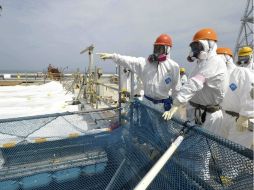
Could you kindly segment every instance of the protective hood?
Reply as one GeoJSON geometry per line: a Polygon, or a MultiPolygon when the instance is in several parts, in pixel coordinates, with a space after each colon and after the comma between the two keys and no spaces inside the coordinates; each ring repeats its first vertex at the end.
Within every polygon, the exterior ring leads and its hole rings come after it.
{"type": "Polygon", "coordinates": [[[233,61],[233,58],[231,56],[223,54],[218,54],[218,57],[220,57],[226,65],[228,72],[229,76],[233,70],[234,70],[236,66],[233,61]]]}
{"type": "Polygon", "coordinates": [[[244,67],[249,68],[253,70],[254,70],[253,55],[253,54],[250,55],[245,57],[249,57],[249,59],[247,63],[246,62],[244,63],[245,62],[241,63],[239,60],[239,56],[238,58],[237,65],[241,67],[244,67]]]}
{"type": "Polygon", "coordinates": [[[215,41],[209,40],[199,40],[196,42],[192,42],[190,45],[191,49],[188,57],[187,58],[188,61],[191,62],[195,61],[197,58],[200,61],[205,60],[211,57],[212,56],[216,55],[217,45],[215,41]]]}
{"type": "Polygon", "coordinates": [[[220,57],[221,57],[226,64],[234,64],[233,59],[231,56],[222,54],[217,55],[220,57]]]}
{"type": "Polygon", "coordinates": [[[207,59],[211,57],[212,56],[216,55],[217,45],[215,41],[207,40],[199,40],[199,42],[203,45],[204,49],[204,51],[201,51],[200,55],[197,57],[201,60],[207,59]]]}

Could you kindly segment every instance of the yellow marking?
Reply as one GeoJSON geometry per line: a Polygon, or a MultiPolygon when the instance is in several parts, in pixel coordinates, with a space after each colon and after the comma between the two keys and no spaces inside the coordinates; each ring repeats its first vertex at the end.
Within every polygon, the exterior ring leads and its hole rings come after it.
{"type": "Polygon", "coordinates": [[[45,138],[36,138],[35,141],[35,143],[43,143],[47,141],[47,139],[45,138]]]}
{"type": "Polygon", "coordinates": [[[71,133],[70,135],[69,133],[69,138],[76,138],[80,135],[77,133],[71,133]]]}
{"type": "Polygon", "coordinates": [[[53,158],[52,163],[59,163],[61,161],[58,159],[54,159],[53,158]]]}
{"type": "Polygon", "coordinates": [[[11,142],[3,144],[3,148],[12,148],[16,146],[16,142],[11,142]]]}
{"type": "Polygon", "coordinates": [[[110,128],[106,128],[103,130],[108,131],[109,131],[109,132],[113,130],[109,127],[110,128]]]}
{"type": "Polygon", "coordinates": [[[122,91],[120,92],[125,93],[127,92],[127,89],[126,88],[122,88],[122,91]]]}
{"type": "Polygon", "coordinates": [[[220,176],[220,178],[223,184],[224,185],[228,186],[228,185],[232,184],[232,179],[228,178],[230,177],[224,176],[220,176]]]}

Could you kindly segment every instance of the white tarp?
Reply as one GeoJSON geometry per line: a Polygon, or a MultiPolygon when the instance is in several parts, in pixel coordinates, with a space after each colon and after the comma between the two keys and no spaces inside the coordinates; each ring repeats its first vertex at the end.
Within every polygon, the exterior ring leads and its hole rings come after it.
{"type": "Polygon", "coordinates": [[[27,118],[24,120],[19,120],[17,121],[13,120],[0,122],[0,147],[7,147],[7,148],[15,146],[20,143],[40,143],[48,141],[52,141],[69,138],[73,138],[84,135],[100,133],[101,132],[109,131],[110,125],[110,121],[102,119],[107,115],[104,113],[95,112],[93,113],[75,114],[56,116],[51,115],[51,116],[39,118],[33,117],[27,118]],[[96,118],[100,120],[96,121],[96,118]]]}
{"type": "Polygon", "coordinates": [[[4,79],[11,79],[11,74],[4,74],[3,77],[4,75],[4,79]]]}
{"type": "Polygon", "coordinates": [[[46,84],[41,85],[17,86],[6,86],[0,87],[0,119],[22,117],[27,116],[48,114],[53,113],[59,113],[69,111],[78,111],[78,105],[68,105],[67,101],[72,101],[73,94],[66,94],[66,92],[60,83],[55,81],[53,81],[46,84]]]}
{"type": "MultiPolygon", "coordinates": [[[[101,114],[95,114],[94,118],[89,115],[76,114],[72,115],[69,115],[57,117],[51,116],[47,118],[33,119],[27,120],[2,122],[0,126],[0,147],[11,148],[22,142],[33,143],[40,143],[68,138],[72,138],[91,133],[98,133],[109,130],[109,122],[106,123],[103,121],[97,123],[95,120],[101,114]]],[[[73,94],[66,94],[66,92],[59,82],[51,82],[46,84],[40,85],[18,86],[8,86],[0,87],[0,119],[12,118],[58,113],[70,111],[71,112],[78,111],[78,105],[68,105],[68,102],[72,101],[73,94]]],[[[0,170],[4,163],[4,159],[0,151],[0,170]]]]}
{"type": "MultiPolygon", "coordinates": [[[[27,140],[30,142],[34,142],[34,140],[41,138],[47,138],[47,140],[57,140],[65,138],[71,137],[71,135],[78,136],[82,135],[83,132],[87,131],[88,128],[87,123],[85,120],[80,121],[82,124],[83,125],[79,128],[78,126],[74,125],[67,120],[63,117],[59,117],[44,126],[40,129],[29,135],[26,139],[27,140]]],[[[77,116],[74,118],[79,119],[83,116],[77,116]]]]}

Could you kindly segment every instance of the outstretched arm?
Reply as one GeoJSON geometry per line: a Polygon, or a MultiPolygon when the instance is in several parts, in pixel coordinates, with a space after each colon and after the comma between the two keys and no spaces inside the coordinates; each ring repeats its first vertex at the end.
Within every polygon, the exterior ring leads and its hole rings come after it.
{"type": "Polygon", "coordinates": [[[134,72],[139,76],[141,76],[144,68],[144,66],[146,63],[146,62],[145,58],[140,57],[140,58],[133,57],[129,56],[123,56],[119,54],[100,53],[99,53],[96,54],[99,55],[101,59],[111,59],[116,63],[124,67],[126,67],[130,69],[130,70],[134,72]]]}

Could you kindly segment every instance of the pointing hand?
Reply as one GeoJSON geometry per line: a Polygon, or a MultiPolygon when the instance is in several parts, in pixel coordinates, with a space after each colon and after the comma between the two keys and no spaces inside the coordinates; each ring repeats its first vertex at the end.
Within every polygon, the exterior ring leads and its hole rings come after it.
{"type": "Polygon", "coordinates": [[[95,54],[99,55],[100,58],[105,60],[106,59],[112,59],[113,58],[113,54],[105,53],[97,53],[95,54]]]}

